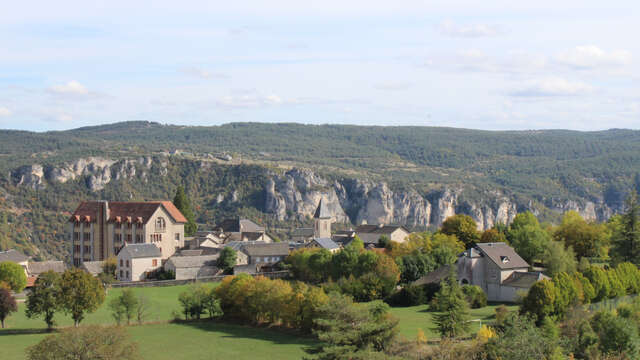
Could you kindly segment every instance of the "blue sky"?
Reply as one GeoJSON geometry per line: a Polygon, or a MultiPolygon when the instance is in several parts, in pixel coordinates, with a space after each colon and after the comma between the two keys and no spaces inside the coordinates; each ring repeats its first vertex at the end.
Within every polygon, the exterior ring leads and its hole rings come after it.
{"type": "Polygon", "coordinates": [[[278,1],[152,1],[72,1],[5,3],[0,14],[0,128],[43,131],[130,120],[147,120],[173,124],[212,125],[238,121],[446,126],[486,129],[533,129],[560,128],[591,130],[614,128],[640,128],[640,74],[639,57],[640,3],[633,1],[539,1],[526,5],[521,1],[278,1]]]}

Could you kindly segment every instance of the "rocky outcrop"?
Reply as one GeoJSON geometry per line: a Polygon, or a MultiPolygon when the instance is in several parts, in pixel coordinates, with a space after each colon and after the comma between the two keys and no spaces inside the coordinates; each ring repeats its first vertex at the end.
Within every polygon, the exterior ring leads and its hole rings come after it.
{"type": "Polygon", "coordinates": [[[11,172],[9,176],[14,185],[19,186],[24,186],[29,187],[33,189],[42,189],[46,187],[44,176],[44,170],[42,165],[38,164],[32,164],[34,165],[23,166],[11,172]]]}
{"type": "MultiPolygon", "coordinates": [[[[332,183],[309,170],[294,169],[282,175],[273,175],[268,181],[265,190],[265,212],[273,214],[281,221],[293,217],[302,218],[311,216],[321,197],[327,203],[336,221],[342,222],[378,224],[402,224],[411,227],[439,227],[447,217],[460,213],[470,215],[477,223],[480,230],[491,228],[497,223],[509,224],[519,211],[530,210],[537,211],[532,202],[520,205],[508,196],[498,191],[493,191],[482,194],[479,201],[464,199],[462,195],[464,189],[448,187],[422,195],[413,189],[399,190],[392,190],[387,183],[356,179],[345,179],[337,180],[332,183]]],[[[575,210],[581,213],[585,218],[602,220],[607,206],[590,202],[582,204],[575,201],[567,201],[563,203],[557,203],[553,210],[560,212],[575,210]]]]}

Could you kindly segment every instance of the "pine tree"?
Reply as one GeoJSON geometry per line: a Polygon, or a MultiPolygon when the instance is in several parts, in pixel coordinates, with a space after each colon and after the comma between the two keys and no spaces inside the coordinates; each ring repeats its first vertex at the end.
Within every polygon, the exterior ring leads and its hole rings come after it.
{"type": "Polygon", "coordinates": [[[631,262],[635,264],[640,264],[640,207],[637,194],[633,194],[626,200],[626,212],[622,215],[620,227],[614,233],[612,240],[613,245],[612,252],[613,257],[616,263],[623,262],[631,262]]]}
{"type": "Polygon", "coordinates": [[[436,300],[438,308],[441,312],[433,315],[437,330],[443,338],[452,338],[460,336],[468,332],[470,328],[470,324],[469,305],[466,300],[461,288],[456,279],[455,273],[452,273],[447,280],[442,286],[441,290],[436,295],[436,300]]]}
{"type": "Polygon", "coordinates": [[[195,222],[195,217],[191,208],[191,202],[185,193],[183,186],[178,186],[176,193],[173,200],[173,204],[178,208],[188,221],[184,228],[185,236],[194,236],[197,230],[197,225],[195,222]]]}

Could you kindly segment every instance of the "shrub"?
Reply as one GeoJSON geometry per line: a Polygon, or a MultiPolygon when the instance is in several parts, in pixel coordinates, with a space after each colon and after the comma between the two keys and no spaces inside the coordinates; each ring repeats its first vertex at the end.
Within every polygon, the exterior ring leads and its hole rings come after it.
{"type": "Polygon", "coordinates": [[[469,304],[473,309],[485,307],[487,304],[487,297],[483,290],[479,286],[471,285],[462,285],[462,290],[465,295],[466,299],[469,304]]]}
{"type": "Polygon", "coordinates": [[[22,291],[26,287],[27,279],[24,268],[18,264],[13,262],[6,261],[0,263],[0,282],[3,282],[9,285],[10,289],[17,293],[22,291]]]}
{"type": "Polygon", "coordinates": [[[386,303],[392,306],[399,306],[403,307],[420,305],[425,304],[427,300],[422,286],[407,285],[398,291],[392,294],[385,299],[386,303]]]}

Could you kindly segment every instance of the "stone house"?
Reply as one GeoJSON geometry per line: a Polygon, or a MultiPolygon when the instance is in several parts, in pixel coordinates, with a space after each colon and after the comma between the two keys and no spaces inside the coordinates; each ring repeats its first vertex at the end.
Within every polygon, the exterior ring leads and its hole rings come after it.
{"type": "Polygon", "coordinates": [[[160,249],[153,243],[142,243],[138,244],[126,244],[119,252],[117,258],[116,278],[120,281],[139,281],[146,280],[149,274],[154,272],[162,267],[162,254],[160,249]]]}
{"type": "Polygon", "coordinates": [[[396,225],[386,225],[382,224],[378,225],[370,225],[364,224],[357,227],[354,232],[363,242],[365,246],[378,244],[380,237],[386,235],[392,242],[402,243],[406,241],[406,239],[411,232],[404,227],[396,225]]]}
{"type": "Polygon", "coordinates": [[[249,244],[242,247],[240,251],[247,255],[247,264],[272,263],[276,263],[285,259],[289,254],[289,244],[281,242],[277,243],[249,244]]]}
{"type": "Polygon", "coordinates": [[[256,241],[273,242],[272,238],[265,232],[265,228],[247,219],[233,218],[235,219],[227,219],[218,224],[215,228],[217,236],[222,238],[226,241],[256,241]]]}
{"type": "Polygon", "coordinates": [[[456,263],[458,281],[462,284],[476,285],[484,290],[489,301],[514,302],[518,299],[519,293],[526,293],[531,286],[537,281],[548,278],[540,272],[530,272],[528,263],[517,254],[513,248],[504,243],[478,243],[475,248],[467,249],[458,259],[456,263]]]}
{"type": "Polygon", "coordinates": [[[174,256],[168,259],[164,265],[164,270],[174,272],[176,280],[196,279],[206,277],[216,276],[220,271],[217,265],[217,261],[219,254],[214,255],[179,256],[174,256]]]}
{"type": "Polygon", "coordinates": [[[159,247],[163,260],[173,255],[177,249],[184,247],[184,225],[187,221],[181,212],[169,201],[127,202],[87,201],[81,203],[69,219],[72,265],[79,266],[85,261],[101,261],[118,254],[119,250],[126,244],[134,244],[151,243],[159,247]]]}

